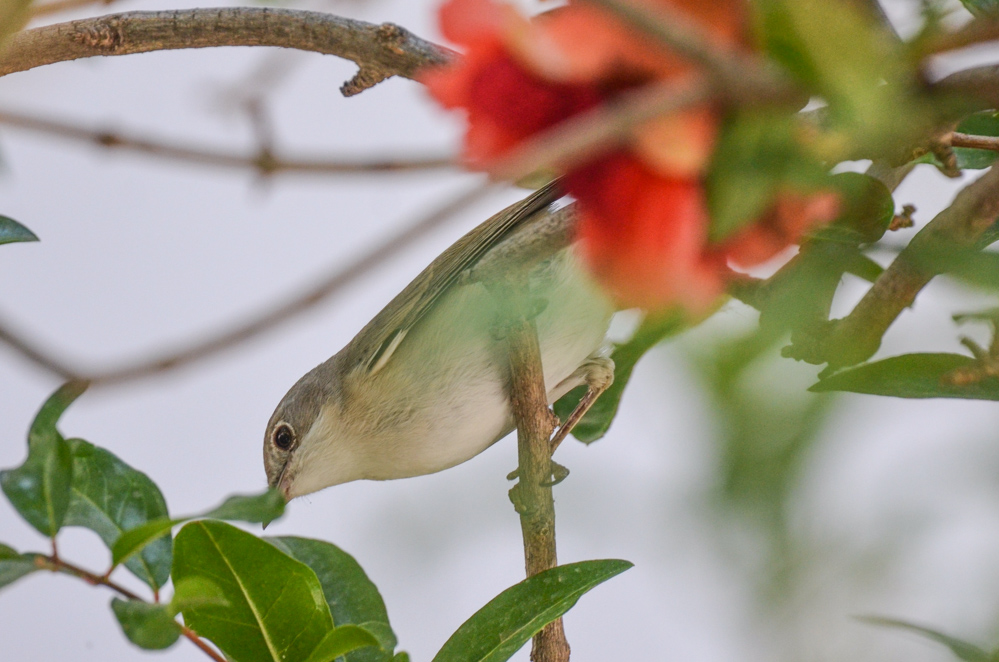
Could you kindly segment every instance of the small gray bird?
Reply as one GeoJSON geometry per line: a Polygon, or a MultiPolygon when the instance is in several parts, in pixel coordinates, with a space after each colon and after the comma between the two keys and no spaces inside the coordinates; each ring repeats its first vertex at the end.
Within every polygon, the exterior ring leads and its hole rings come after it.
{"type": "MultiPolygon", "coordinates": [[[[280,401],[268,424],[262,452],[269,486],[279,488],[288,499],[358,479],[385,480],[435,473],[473,458],[515,428],[508,396],[509,371],[503,329],[503,309],[487,282],[468,278],[470,271],[498,246],[530,239],[545,211],[559,196],[554,182],[489,219],[457,241],[428,266],[338,353],[303,376],[280,401]]],[[[559,440],[613,378],[613,364],[601,351],[614,306],[580,267],[572,245],[530,267],[529,295],[540,304],[536,322],[549,404],[580,384],[588,386],[588,395],[555,436],[559,440]]]]}

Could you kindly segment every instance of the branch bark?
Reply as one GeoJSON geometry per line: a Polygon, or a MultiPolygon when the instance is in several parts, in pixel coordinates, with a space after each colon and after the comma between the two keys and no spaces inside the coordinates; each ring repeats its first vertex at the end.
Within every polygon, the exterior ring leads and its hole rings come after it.
{"type": "MultiPolygon", "coordinates": [[[[526,575],[530,577],[557,565],[554,500],[551,485],[546,485],[552,474],[550,438],[555,426],[549,411],[536,326],[528,310],[529,296],[525,270],[519,278],[513,277],[508,280],[509,291],[502,294],[514,320],[507,332],[509,350],[511,408],[517,423],[518,437],[518,481],[509,494],[520,517],[525,555],[526,575]]],[[[558,618],[534,636],[531,657],[532,662],[568,662],[570,648],[565,636],[562,619],[558,618]]]]}
{"type": "Polygon", "coordinates": [[[0,124],[16,128],[92,144],[103,148],[129,151],[165,159],[216,167],[253,169],[263,177],[279,173],[298,174],[363,174],[434,169],[454,168],[457,164],[454,159],[444,158],[377,160],[351,160],[288,158],[278,156],[264,145],[259,146],[256,154],[250,155],[176,144],[132,136],[121,133],[89,129],[65,122],[0,110],[0,124]]]}
{"type": "Polygon", "coordinates": [[[445,64],[454,56],[452,51],[417,37],[402,27],[389,23],[378,25],[318,12],[286,9],[241,7],[122,13],[35,28],[11,35],[0,53],[0,76],[58,62],[97,56],[123,55],[163,50],[228,46],[266,46],[292,48],[337,56],[355,62],[360,71],[340,89],[347,97],[356,94],[391,76],[414,78],[422,67],[445,64]]]}
{"type": "Polygon", "coordinates": [[[852,365],[870,358],[879,348],[883,335],[904,309],[912,305],[916,296],[939,271],[934,266],[933,253],[943,247],[971,249],[999,216],[999,168],[994,167],[959,193],[950,207],[941,212],[921,230],[883,273],[848,316],[833,322],[822,331],[795,335],[792,339],[793,344],[784,350],[785,356],[816,364],[827,363],[834,368],[852,365]]]}

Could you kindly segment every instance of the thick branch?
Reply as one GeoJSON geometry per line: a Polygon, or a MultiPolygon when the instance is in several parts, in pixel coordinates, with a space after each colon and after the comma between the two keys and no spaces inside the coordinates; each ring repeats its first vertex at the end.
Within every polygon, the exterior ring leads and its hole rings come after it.
{"type": "Polygon", "coordinates": [[[456,166],[454,159],[436,158],[405,160],[350,160],[281,158],[265,147],[259,148],[256,154],[248,155],[157,141],[109,131],[93,130],[64,122],[0,110],[0,124],[26,130],[97,145],[103,148],[129,151],[182,162],[229,168],[247,168],[255,170],[262,175],[281,173],[298,174],[363,174],[449,168],[456,166]]]}
{"type": "Polygon", "coordinates": [[[815,337],[795,337],[793,346],[785,349],[785,355],[818,364],[828,362],[831,367],[852,365],[867,359],[877,351],[885,332],[903,310],[912,305],[917,295],[939,271],[934,265],[933,254],[942,248],[972,248],[987,229],[994,224],[999,216],[999,168],[992,168],[976,181],[961,191],[950,206],[939,214],[919,232],[880,277],[848,316],[833,323],[825,333],[815,337]]]}
{"type": "MultiPolygon", "coordinates": [[[[526,573],[528,577],[557,566],[554,501],[550,481],[552,473],[550,439],[554,426],[548,406],[536,326],[529,314],[528,288],[525,277],[520,283],[510,283],[512,291],[506,301],[514,315],[508,333],[510,372],[510,398],[518,432],[518,482],[511,491],[511,498],[520,516],[524,544],[526,573]]],[[[531,660],[535,662],[568,662],[570,651],[561,618],[548,625],[534,637],[531,660]]]]}
{"type": "Polygon", "coordinates": [[[341,89],[347,95],[355,94],[391,76],[414,77],[422,67],[444,64],[453,56],[452,52],[422,39],[394,24],[377,25],[318,12],[270,8],[213,8],[202,9],[123,13],[62,23],[23,31],[11,36],[0,55],[0,75],[27,70],[38,66],[87,57],[119,55],[174,49],[228,46],[266,46],[292,48],[332,55],[351,60],[360,67],[358,74],[341,89]]]}

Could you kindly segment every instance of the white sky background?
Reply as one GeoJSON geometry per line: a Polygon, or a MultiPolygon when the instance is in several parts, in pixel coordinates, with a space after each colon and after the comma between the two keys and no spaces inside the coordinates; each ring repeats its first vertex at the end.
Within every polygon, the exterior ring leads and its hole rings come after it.
{"type": "MultiPolygon", "coordinates": [[[[798,608],[779,619],[758,610],[745,568],[752,551],[723,546],[716,524],[705,518],[715,475],[712,414],[685,366],[681,344],[655,351],[640,365],[611,434],[590,448],[568,441],[558,455],[573,473],[556,491],[561,562],[612,557],[632,560],[636,567],[585,596],[565,620],[574,660],[770,661],[784,653],[806,660],[949,660],[948,652],[904,634],[870,629],[851,620],[853,613],[878,613],[907,618],[996,644],[999,576],[997,411],[994,404],[851,397],[813,457],[792,508],[792,521],[818,557],[798,608]],[[893,545],[898,555],[872,575],[857,574],[858,564],[893,545]]],[[[160,162],[0,127],[0,212],[26,223],[43,241],[0,248],[0,313],[47,347],[90,367],[140,357],[221,327],[284,298],[477,179],[444,173],[363,177],[277,177],[261,186],[252,173],[160,162]]],[[[264,426],[276,402],[300,375],[335,352],[423,266],[460,234],[517,196],[512,193],[484,202],[365,281],[272,332],[191,368],[164,377],[86,394],[66,414],[60,428],[111,450],[159,483],[174,514],[197,512],[234,492],[256,492],[265,485],[260,453],[264,426]]],[[[354,555],[381,589],[402,648],[427,661],[459,624],[498,592],[523,578],[519,522],[507,498],[505,474],[516,466],[516,444],[509,438],[466,464],[436,475],[386,483],[364,482],[340,486],[294,502],[268,533],[329,539],[354,555]]],[[[0,107],[207,145],[252,147],[254,141],[244,116],[222,107],[226,91],[278,51],[215,48],[64,63],[0,79],[0,107]]],[[[293,154],[426,155],[456,150],[461,125],[433,108],[416,83],[394,79],[351,99],[341,99],[337,87],[354,73],[352,64],[312,54],[282,53],[295,65],[269,97],[280,151],[293,154]]],[[[108,607],[112,594],[63,576],[36,574],[0,592],[0,660],[15,662],[63,659],[105,662],[146,657],[124,639],[108,607]]],[[[0,346],[0,467],[22,463],[27,425],[57,381],[0,346]]],[[[890,332],[883,356],[910,351],[959,351],[948,313],[982,303],[936,282],[890,332]]],[[[372,21],[392,21],[437,40],[431,2],[374,0],[313,6],[372,21]]],[[[916,204],[922,224],[952,198],[956,186],[926,167],[907,179],[895,199],[916,204]]],[[[109,554],[92,533],[70,528],[59,536],[64,557],[94,570],[106,569],[109,554]]],[[[47,545],[3,502],[0,506],[0,541],[26,552],[47,545]]],[[[155,659],[181,662],[206,659],[184,640],[155,659]]],[[[178,8],[187,4],[125,0],[113,10],[178,8]]],[[[726,319],[743,326],[754,319],[747,310],[733,307],[726,319]]],[[[852,283],[845,300],[863,291],[852,283]]],[[[801,369],[802,386],[815,373],[801,369]]]]}

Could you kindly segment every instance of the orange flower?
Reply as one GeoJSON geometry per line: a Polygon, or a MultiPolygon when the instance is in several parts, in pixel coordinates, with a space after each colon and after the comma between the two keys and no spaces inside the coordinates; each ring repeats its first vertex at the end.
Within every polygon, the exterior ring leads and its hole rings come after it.
{"type": "MultiPolygon", "coordinates": [[[[792,193],[782,196],[760,221],[719,246],[709,244],[707,212],[703,182],[718,131],[719,116],[711,106],[705,106],[655,119],[636,127],[624,145],[564,173],[565,189],[578,199],[581,214],[578,232],[586,261],[595,275],[622,305],[655,308],[677,304],[701,311],[720,295],[729,276],[727,259],[748,267],[772,257],[817,222],[826,221],[835,213],[836,199],[829,193],[817,197],[792,193]]],[[[575,2],[528,20],[509,5],[492,0],[447,0],[440,12],[444,36],[466,48],[465,58],[447,67],[430,71],[421,76],[432,94],[444,107],[465,109],[468,120],[463,156],[472,167],[488,170],[491,162],[516,148],[520,142],[577,114],[613,100],[624,91],[655,81],[676,80],[696,74],[695,66],[605,10],[584,2],[575,2]]],[[[720,47],[745,50],[747,40],[744,0],[637,0],[651,10],[668,5],[698,23],[720,47]]]]}

